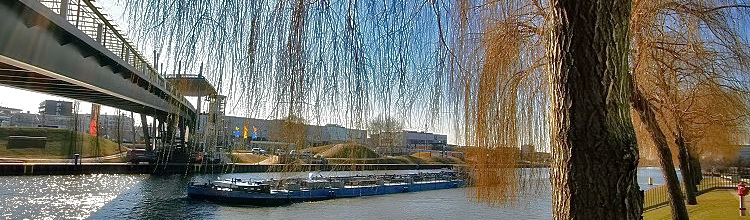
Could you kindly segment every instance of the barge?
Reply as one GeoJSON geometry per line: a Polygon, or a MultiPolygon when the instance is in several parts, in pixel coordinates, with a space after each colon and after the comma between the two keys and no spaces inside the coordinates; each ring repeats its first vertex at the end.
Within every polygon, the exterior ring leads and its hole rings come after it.
{"type": "Polygon", "coordinates": [[[296,178],[281,180],[270,179],[257,181],[237,179],[236,178],[210,182],[191,182],[187,189],[187,193],[190,198],[205,200],[222,203],[263,206],[278,206],[297,202],[316,201],[340,198],[346,198],[433,190],[455,188],[464,186],[465,182],[458,173],[451,171],[440,171],[442,172],[430,173],[354,176],[340,177],[323,177],[310,174],[308,178],[296,178]]]}

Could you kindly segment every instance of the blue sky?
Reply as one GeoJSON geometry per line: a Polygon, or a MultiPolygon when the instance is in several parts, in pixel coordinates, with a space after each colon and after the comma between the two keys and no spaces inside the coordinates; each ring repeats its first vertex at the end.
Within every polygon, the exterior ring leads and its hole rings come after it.
{"type": "MultiPolygon", "coordinates": [[[[72,99],[0,86],[0,94],[5,94],[0,101],[0,106],[18,108],[25,111],[36,112],[39,103],[46,99],[73,101],[72,99]]],[[[387,35],[393,28],[387,25],[390,21],[381,21],[377,18],[376,21],[362,22],[362,26],[371,25],[363,28],[367,30],[364,39],[369,42],[362,48],[365,52],[374,54],[387,53],[393,53],[398,45],[387,42],[386,38],[378,38],[383,35],[387,35]]],[[[427,46],[418,45],[418,48],[407,48],[410,53],[422,54],[427,57],[432,56],[437,47],[436,36],[437,30],[428,21],[417,23],[424,26],[412,29],[418,33],[410,33],[411,38],[405,39],[410,41],[429,40],[433,41],[423,44],[427,46]]],[[[423,116],[409,118],[405,128],[415,130],[429,130],[435,132],[449,134],[449,142],[455,143],[455,136],[448,122],[443,121],[435,128],[428,128],[423,116]]],[[[106,13],[122,28],[127,28],[128,24],[124,15],[124,3],[119,0],[100,0],[96,3],[101,5],[106,13]]],[[[393,72],[391,66],[378,64],[371,67],[373,71],[377,71],[383,79],[379,79],[372,83],[390,84],[398,79],[398,72],[393,72]]],[[[407,69],[417,74],[432,71],[430,64],[426,61],[413,61],[407,69]]],[[[407,98],[395,96],[390,98],[394,101],[393,106],[400,105],[414,101],[407,98]]],[[[425,10],[413,15],[425,20],[434,19],[434,15],[425,10]]],[[[415,80],[415,84],[408,85],[404,88],[411,89],[424,87],[429,82],[415,80]]],[[[90,113],[91,103],[81,102],[79,113],[90,113]]],[[[116,109],[105,107],[101,110],[105,114],[115,114],[116,109]]],[[[139,44],[141,51],[150,51],[153,49],[147,44],[139,44]]],[[[372,91],[377,94],[394,94],[394,91],[372,91]]],[[[229,112],[230,115],[244,115],[242,110],[229,112]]],[[[374,60],[369,64],[389,61],[378,61],[378,56],[370,56],[374,60]]],[[[228,109],[233,110],[236,102],[229,102],[228,109]]],[[[222,73],[212,80],[228,77],[222,73]]],[[[372,11],[362,12],[366,14],[379,12],[371,7],[372,11]]],[[[380,89],[398,89],[389,87],[375,86],[380,89]]],[[[225,89],[238,86],[225,84],[225,89]]],[[[450,30],[445,29],[445,35],[450,36],[450,30]]],[[[234,94],[233,97],[241,97],[243,94],[234,94]]],[[[151,53],[144,53],[147,57],[151,57],[151,53]]],[[[410,75],[410,77],[421,77],[418,75],[410,75]]],[[[195,104],[195,99],[188,99],[195,104]]],[[[418,114],[427,114],[422,111],[418,114]]],[[[136,41],[137,44],[143,41],[136,41]]],[[[746,24],[748,22],[738,22],[746,24]]],[[[418,112],[421,107],[417,107],[418,112]]],[[[425,91],[416,91],[421,93],[425,91]]],[[[447,99],[443,101],[451,101],[447,99]]],[[[448,112],[440,112],[443,114],[448,112]]]]}

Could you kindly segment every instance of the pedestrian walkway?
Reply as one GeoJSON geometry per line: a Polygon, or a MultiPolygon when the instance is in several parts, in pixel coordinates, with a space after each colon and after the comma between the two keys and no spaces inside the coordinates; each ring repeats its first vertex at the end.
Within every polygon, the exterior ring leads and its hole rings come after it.
{"type": "MultiPolygon", "coordinates": [[[[691,219],[701,220],[704,219],[716,220],[727,219],[750,219],[750,211],[748,211],[748,216],[743,217],[739,216],[739,198],[736,194],[736,190],[716,190],[701,195],[697,197],[698,205],[687,205],[689,215],[691,219]]],[[[668,220],[672,219],[671,211],[669,206],[663,206],[663,207],[644,213],[644,220],[668,220]]],[[[746,206],[750,205],[750,202],[747,202],[748,197],[746,197],[746,206]]]]}

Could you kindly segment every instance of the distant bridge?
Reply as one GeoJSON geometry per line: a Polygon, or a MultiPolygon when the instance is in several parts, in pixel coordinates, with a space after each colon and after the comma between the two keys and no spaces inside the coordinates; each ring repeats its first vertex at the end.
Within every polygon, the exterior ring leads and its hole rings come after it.
{"type": "MultiPolygon", "coordinates": [[[[195,108],[166,80],[151,66],[135,48],[89,0],[0,0],[0,84],[101,104],[153,116],[162,120],[182,121],[192,124],[195,120],[195,108]]],[[[13,94],[1,94],[7,96],[13,94]]]]}

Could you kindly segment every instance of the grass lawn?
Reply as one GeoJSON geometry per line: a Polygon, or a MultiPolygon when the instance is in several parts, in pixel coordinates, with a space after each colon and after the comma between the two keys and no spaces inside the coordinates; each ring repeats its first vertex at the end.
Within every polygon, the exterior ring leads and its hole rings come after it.
{"type": "MultiPolygon", "coordinates": [[[[748,216],[740,217],[739,214],[739,199],[734,190],[717,190],[703,194],[697,197],[698,205],[688,205],[688,212],[691,219],[743,219],[750,219],[750,211],[748,212],[748,216]]],[[[644,213],[644,220],[667,220],[672,219],[671,211],[669,206],[666,206],[644,213]]],[[[750,199],[750,195],[744,199],[750,199]]],[[[746,207],[750,204],[746,201],[746,207]]]]}
{"type": "Polygon", "coordinates": [[[98,138],[100,148],[96,148],[97,137],[87,134],[79,132],[77,133],[66,129],[50,128],[3,127],[0,127],[0,157],[35,159],[55,159],[72,158],[72,154],[78,151],[84,157],[92,157],[112,155],[128,149],[124,148],[119,148],[116,142],[101,137],[98,138]],[[41,137],[47,137],[46,148],[29,148],[7,149],[8,137],[13,135],[41,137]]]}

